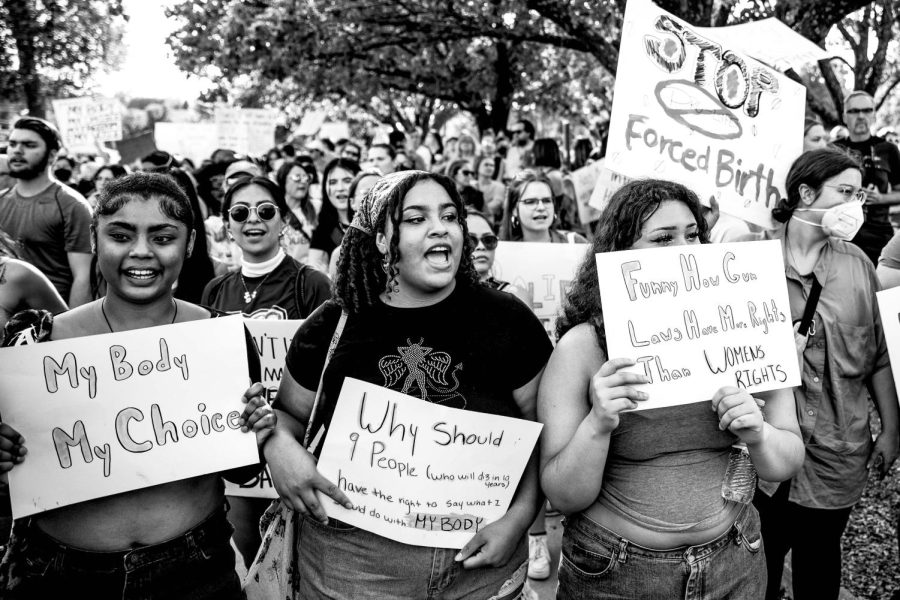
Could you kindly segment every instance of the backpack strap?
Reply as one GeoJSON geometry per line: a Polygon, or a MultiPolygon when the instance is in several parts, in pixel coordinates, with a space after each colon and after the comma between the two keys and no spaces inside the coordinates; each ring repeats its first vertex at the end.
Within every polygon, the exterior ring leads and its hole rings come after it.
{"type": "Polygon", "coordinates": [[[299,264],[299,268],[294,283],[294,294],[293,294],[296,311],[298,315],[303,315],[303,290],[305,285],[307,264],[299,264]]]}

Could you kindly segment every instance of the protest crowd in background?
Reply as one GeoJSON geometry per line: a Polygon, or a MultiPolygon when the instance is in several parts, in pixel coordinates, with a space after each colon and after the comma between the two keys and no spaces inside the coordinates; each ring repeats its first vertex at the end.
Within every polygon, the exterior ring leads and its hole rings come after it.
{"type": "MultiPolygon", "coordinates": [[[[863,90],[843,98],[843,126],[828,130],[781,74],[752,109],[704,91],[719,119],[688,121],[668,101],[685,82],[659,48],[637,42],[641,60],[656,60],[659,106],[648,107],[639,70],[621,72],[613,112],[604,128],[572,140],[525,116],[514,116],[505,129],[382,130],[342,139],[288,133],[279,144],[266,129],[267,152],[221,146],[196,163],[163,144],[126,164],[109,145],[75,153],[54,122],[25,115],[14,121],[0,156],[0,401],[0,467],[5,479],[0,513],[0,598],[96,597],[101,598],[538,598],[538,581],[559,579],[550,598],[838,599],[841,590],[843,534],[870,478],[896,478],[900,423],[891,347],[900,345],[900,254],[900,136],[890,127],[876,131],[876,102],[863,90]],[[46,405],[28,417],[29,396],[10,398],[11,391],[88,393],[108,402],[156,392],[164,398],[144,408],[107,408],[111,448],[89,419],[46,405]],[[208,465],[173,452],[196,437],[207,444],[208,465]],[[564,514],[561,552],[550,548],[546,522],[564,514]],[[69,494],[67,477],[81,467],[97,477],[69,494]],[[143,457],[149,474],[122,483],[120,472],[143,457]],[[782,113],[758,131],[745,126],[769,110],[782,113]],[[115,345],[92,350],[87,337],[102,334],[115,345]],[[19,492],[25,467],[36,491],[19,492]],[[461,489],[460,496],[427,496],[435,489],[461,489]]],[[[888,537],[900,545],[897,505],[888,537]]],[[[760,65],[752,81],[777,78],[760,65]]]]}

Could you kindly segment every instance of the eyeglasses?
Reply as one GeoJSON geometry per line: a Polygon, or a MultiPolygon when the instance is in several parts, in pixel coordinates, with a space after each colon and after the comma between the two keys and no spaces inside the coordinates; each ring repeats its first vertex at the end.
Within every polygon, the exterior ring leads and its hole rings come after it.
{"type": "Polygon", "coordinates": [[[309,183],[312,179],[310,175],[303,173],[305,174],[295,174],[290,176],[289,179],[294,182],[305,183],[309,183]]]}
{"type": "Polygon", "coordinates": [[[499,239],[495,234],[485,234],[480,236],[470,233],[468,237],[474,248],[477,248],[479,244],[483,244],[486,250],[493,250],[497,248],[499,239]]]}
{"type": "Polygon", "coordinates": [[[835,185],[829,184],[824,184],[825,186],[836,190],[848,201],[857,201],[861,202],[865,201],[867,195],[864,189],[849,185],[845,185],[839,184],[835,185]]]}
{"type": "Polygon", "coordinates": [[[464,176],[471,177],[475,175],[475,172],[471,170],[461,170],[460,173],[464,176]]]}
{"type": "Polygon", "coordinates": [[[856,108],[846,109],[846,113],[850,115],[871,114],[876,110],[872,107],[868,107],[866,108],[856,108]]]}
{"type": "Polygon", "coordinates": [[[525,206],[533,209],[537,207],[539,203],[543,205],[553,206],[553,202],[552,198],[548,197],[542,197],[540,198],[529,198],[521,200],[519,203],[525,206]]]}
{"type": "Polygon", "coordinates": [[[249,218],[251,211],[256,212],[258,218],[262,221],[269,221],[275,218],[278,213],[278,207],[273,202],[263,202],[254,207],[252,207],[242,204],[238,204],[231,207],[228,212],[232,220],[238,223],[243,223],[249,218]]]}

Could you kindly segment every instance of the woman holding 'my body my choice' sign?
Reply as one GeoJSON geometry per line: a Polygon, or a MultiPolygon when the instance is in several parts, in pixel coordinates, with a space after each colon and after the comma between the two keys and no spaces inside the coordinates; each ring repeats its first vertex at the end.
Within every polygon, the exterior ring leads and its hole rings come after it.
{"type": "MultiPolygon", "coordinates": [[[[316,458],[299,444],[311,416],[312,450],[316,453],[318,432],[347,417],[334,411],[345,379],[350,377],[407,394],[415,400],[475,412],[533,420],[538,383],[551,346],[545,331],[527,306],[511,295],[478,284],[460,198],[451,179],[418,171],[403,171],[381,178],[365,197],[343,242],[333,301],[328,302],[306,320],[293,340],[276,403],[280,421],[265,451],[277,491],[285,502],[302,514],[294,573],[296,597],[421,599],[433,594],[448,598],[517,598],[524,587],[527,555],[526,532],[538,509],[539,497],[535,456],[529,463],[505,515],[477,531],[461,549],[407,545],[328,517],[319,497],[329,505],[333,499],[353,509],[341,480],[326,480],[317,469],[316,458]],[[319,404],[313,412],[315,393],[325,361],[319,404]],[[338,338],[329,361],[329,341],[338,338]]],[[[398,497],[407,493],[403,480],[384,475],[378,495],[398,497]]],[[[448,508],[443,501],[431,511],[439,516],[471,510],[448,508]]],[[[482,464],[459,464],[459,471],[480,472],[482,464]]],[[[417,456],[422,453],[426,431],[420,429],[417,456]]],[[[388,415],[385,428],[402,428],[388,415]]]]}
{"type": "MultiPolygon", "coordinates": [[[[220,472],[176,480],[75,503],[17,519],[0,570],[0,595],[4,598],[56,598],[73,596],[103,599],[130,597],[179,598],[241,598],[240,583],[234,571],[234,553],[230,545],[232,529],[227,520],[220,472]]],[[[193,245],[191,204],[174,180],[165,175],[140,173],[127,176],[107,184],[99,196],[92,223],[93,241],[101,274],[107,284],[107,296],[55,317],[51,333],[42,321],[42,336],[61,341],[173,324],[174,329],[212,317],[207,309],[173,298],[172,288],[193,245]]],[[[116,415],[116,432],[122,448],[107,446],[102,456],[98,446],[93,449],[104,462],[113,453],[111,472],[116,475],[128,461],[122,447],[135,456],[154,456],[209,437],[230,435],[217,414],[201,422],[206,431],[198,435],[198,423],[185,421],[179,432],[174,424],[153,416],[164,433],[155,440],[165,449],[148,451],[152,434],[142,428],[152,420],[135,408],[123,408],[135,399],[104,392],[93,403],[105,402],[116,415]],[[120,429],[119,417],[128,410],[131,415],[120,429]]],[[[255,432],[261,444],[274,425],[274,413],[263,398],[263,387],[256,382],[242,394],[246,409],[229,428],[255,432]]],[[[15,429],[17,422],[0,424],[0,472],[28,468],[28,463],[41,464],[39,452],[26,456],[24,443],[40,449],[38,436],[24,441],[15,429]]],[[[138,385],[155,370],[172,370],[168,354],[157,363],[147,360],[130,367],[120,383],[138,385]]],[[[83,454],[91,445],[71,440],[66,476],[90,461],[92,468],[98,462],[83,454]]],[[[36,405],[32,410],[48,419],[57,417],[34,397],[12,400],[36,405]]],[[[204,407],[204,398],[178,397],[178,403],[204,407]]],[[[60,402],[75,403],[79,396],[68,389],[60,402]]],[[[3,349],[9,361],[26,348],[3,349]]],[[[185,382],[189,381],[186,355],[180,356],[185,382]]],[[[63,378],[58,370],[61,391],[75,375],[63,378]]],[[[120,347],[119,364],[124,371],[125,347],[120,347]]],[[[167,390],[160,390],[158,404],[168,401],[167,390]]],[[[202,470],[205,457],[191,457],[202,470]]],[[[73,424],[60,422],[58,428],[71,428],[73,424]]],[[[56,446],[66,448],[65,435],[56,446]]],[[[75,493],[62,488],[60,495],[75,493]]],[[[103,434],[91,428],[91,436],[103,434]]],[[[81,439],[86,438],[81,420],[81,439]]],[[[55,478],[65,479],[62,470],[55,478]]]]}
{"type": "Polygon", "coordinates": [[[541,449],[541,480],[551,505],[568,515],[562,545],[559,598],[602,599],[700,597],[757,600],[764,593],[766,577],[758,515],[751,504],[752,486],[738,503],[725,497],[723,485],[734,443],[743,442],[760,477],[775,481],[789,478],[801,466],[803,450],[790,391],[779,390],[755,397],[735,387],[723,387],[708,401],[634,411],[649,395],[631,386],[650,383],[645,375],[626,371],[635,361],[608,356],[599,285],[615,285],[614,281],[599,282],[594,253],[707,243],[707,229],[697,196],[681,185],[658,180],[637,180],[616,191],[602,215],[591,253],[579,270],[557,328],[560,338],[541,382],[538,411],[544,426],[541,449]]]}

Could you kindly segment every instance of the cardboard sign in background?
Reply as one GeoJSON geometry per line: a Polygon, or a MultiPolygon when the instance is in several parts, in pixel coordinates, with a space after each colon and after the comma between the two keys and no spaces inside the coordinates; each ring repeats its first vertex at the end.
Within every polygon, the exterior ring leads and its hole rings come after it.
{"type": "MultiPolygon", "coordinates": [[[[286,355],[293,337],[303,320],[251,319],[246,319],[245,323],[259,356],[262,375],[262,383],[267,388],[268,400],[272,401],[277,393],[285,366],[286,355]]],[[[242,484],[236,484],[225,481],[226,494],[232,496],[253,497],[275,499],[278,495],[273,485],[270,473],[266,465],[256,477],[242,484]]]]}
{"type": "MultiPolygon", "coordinates": [[[[881,317],[882,325],[890,359],[892,365],[900,365],[900,286],[877,292],[876,296],[881,317]]],[[[900,390],[900,366],[892,368],[895,384],[900,390]]]]}
{"type": "Polygon", "coordinates": [[[72,151],[96,152],[96,147],[99,142],[122,140],[123,136],[121,106],[116,99],[84,97],[52,101],[54,116],[59,128],[65,146],[72,151]]]}
{"type": "Polygon", "coordinates": [[[710,400],[720,387],[733,386],[753,392],[792,387],[800,384],[800,372],[795,346],[780,240],[754,242],[693,245],[596,254],[609,358],[631,358],[638,362],[631,370],[649,375],[652,383],[638,387],[649,393],[649,400],[639,403],[639,410],[710,400]]]}
{"type": "Polygon", "coordinates": [[[242,433],[237,422],[244,408],[241,398],[249,382],[243,319],[237,316],[0,349],[0,412],[4,421],[26,438],[27,458],[8,473],[14,518],[101,497],[256,463],[258,458],[255,434],[242,433]]]}
{"type": "Polygon", "coordinates": [[[523,242],[509,242],[501,241],[498,246],[492,270],[496,278],[505,281],[531,292],[534,313],[541,321],[551,339],[555,339],[556,320],[565,295],[573,280],[578,267],[590,248],[590,244],[574,244],[523,242]]]}
{"type": "Polygon", "coordinates": [[[320,499],[330,516],[400,542],[413,545],[460,549],[479,531],[505,514],[543,426],[534,422],[451,408],[419,399],[352,378],[346,378],[318,462],[318,471],[342,490],[354,504],[354,509],[347,509],[320,493],[320,499]]]}
{"type": "Polygon", "coordinates": [[[802,151],[806,88],[730,46],[727,38],[717,38],[715,29],[696,29],[646,0],[629,0],[626,7],[612,110],[606,166],[614,172],[633,178],[654,177],[682,183],[697,193],[706,205],[710,197],[716,197],[722,211],[767,228],[774,228],[770,211],[785,194],[784,181],[791,163],[802,151]]]}

